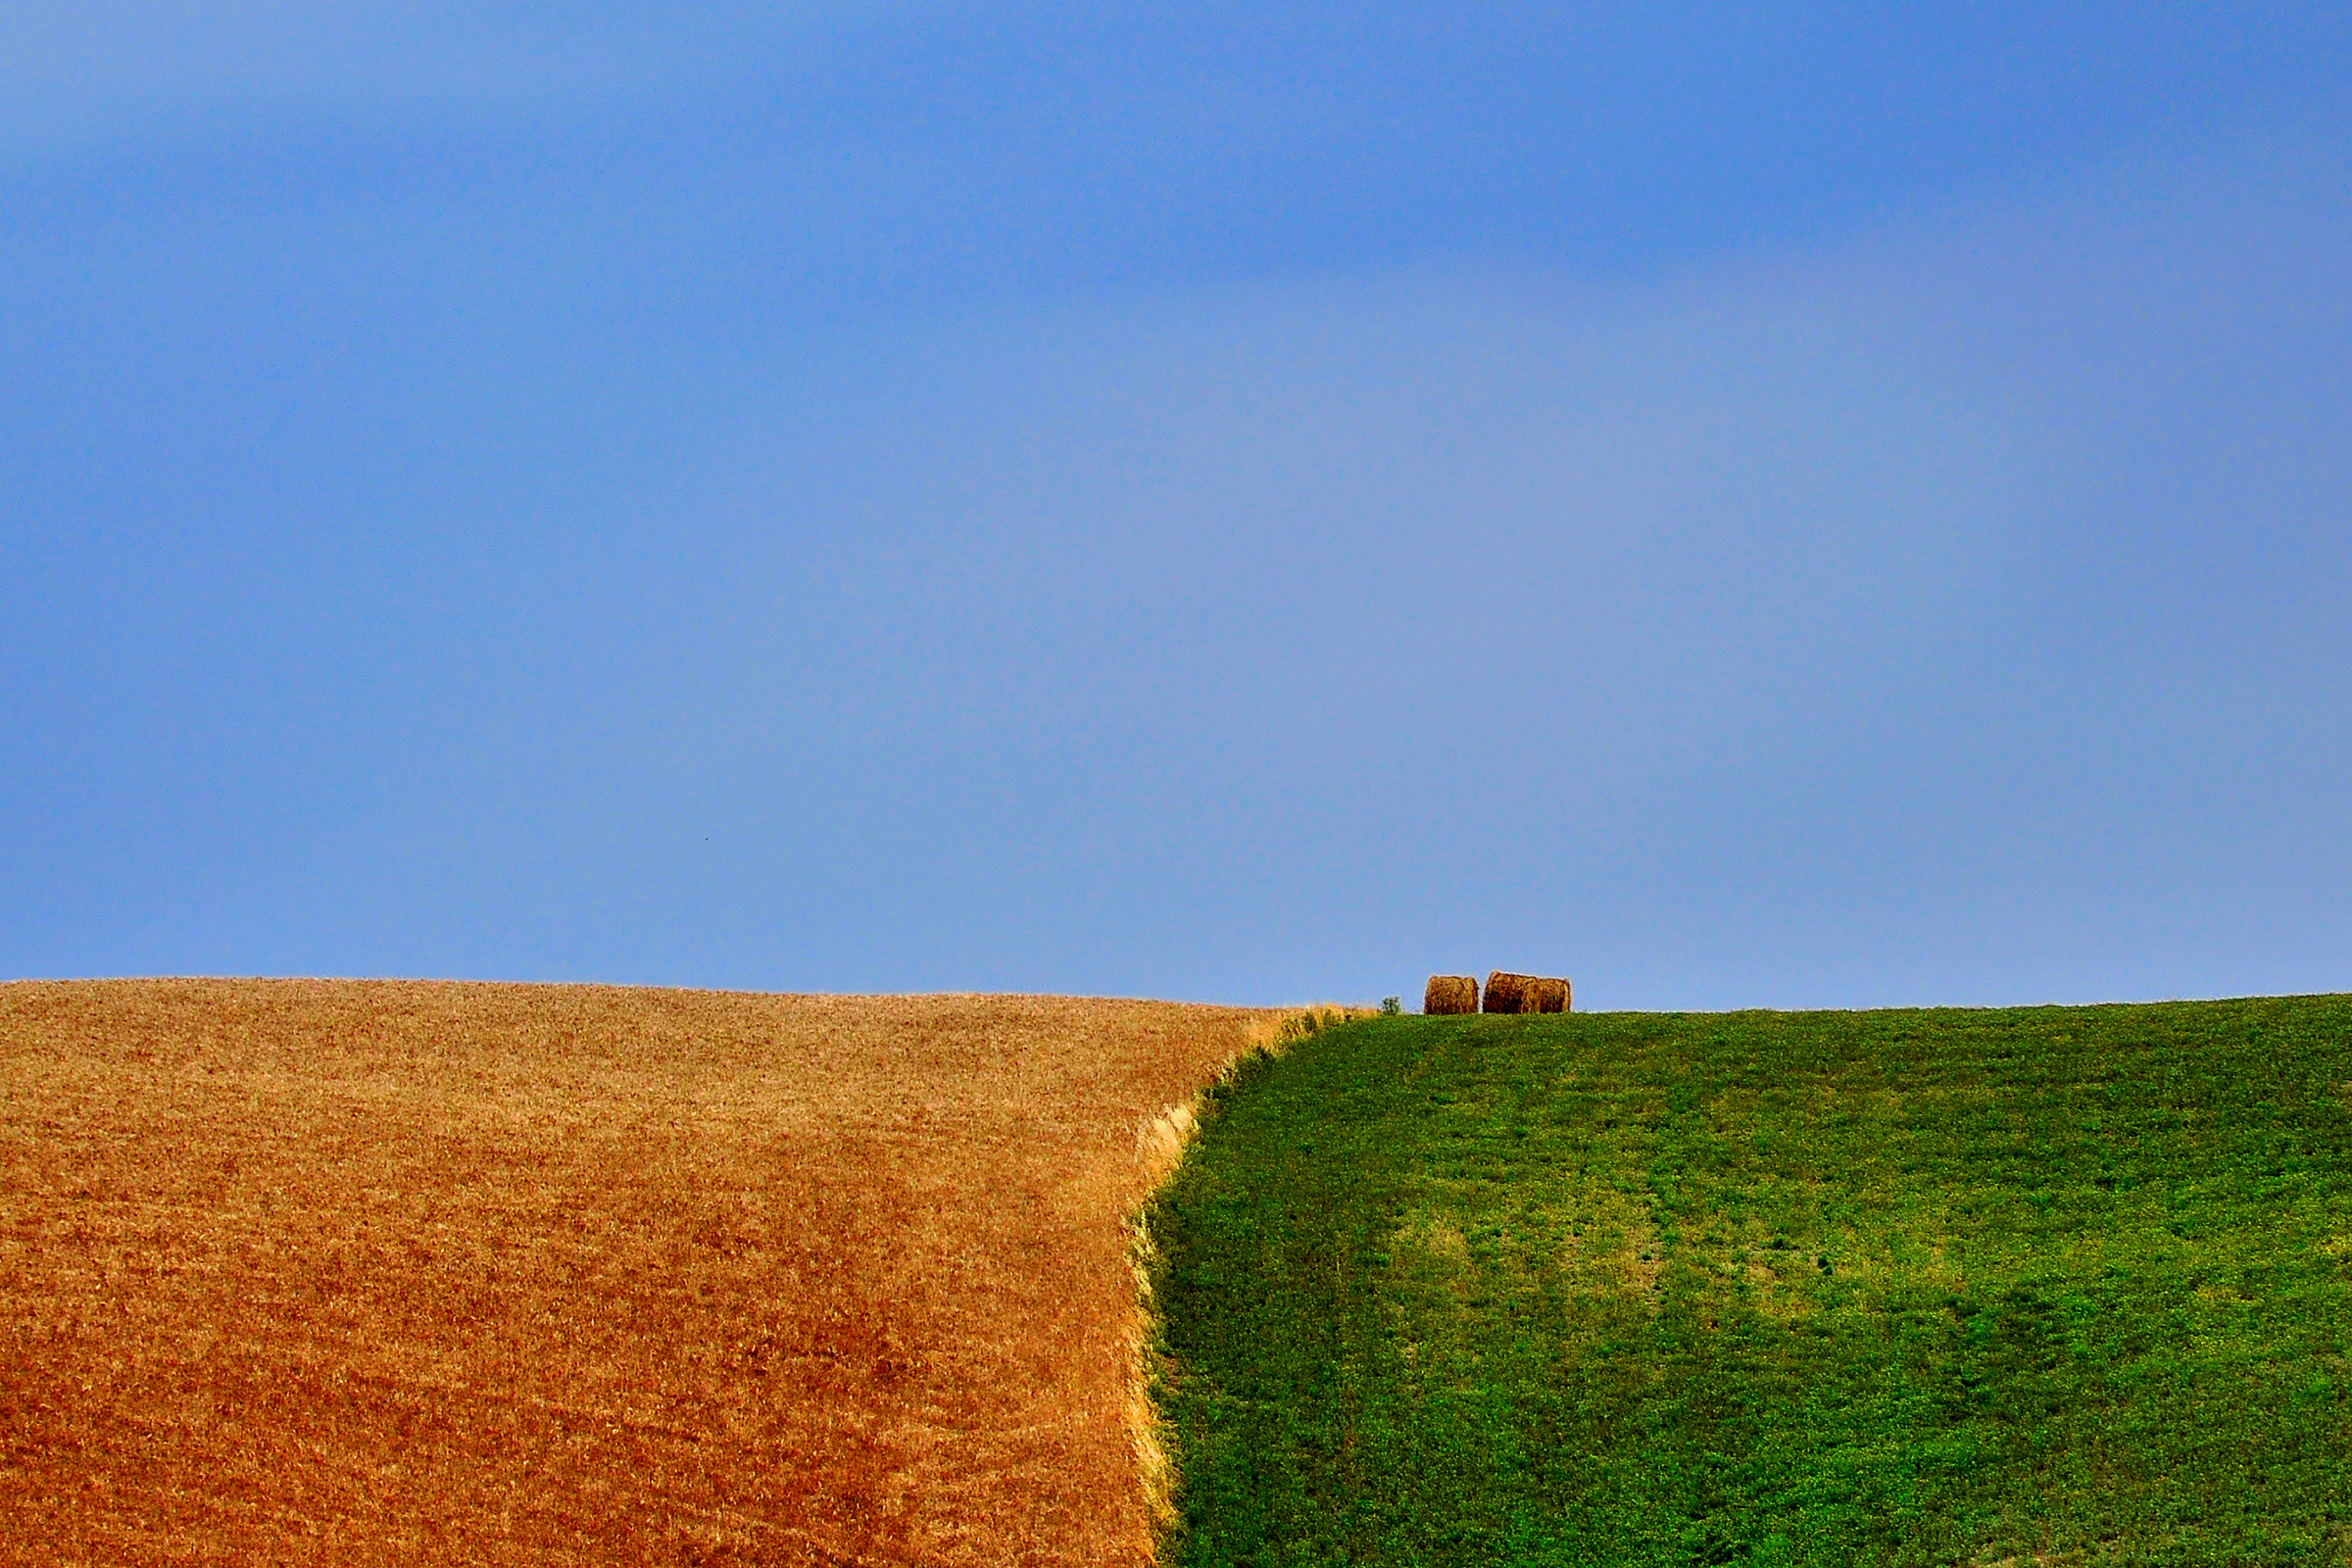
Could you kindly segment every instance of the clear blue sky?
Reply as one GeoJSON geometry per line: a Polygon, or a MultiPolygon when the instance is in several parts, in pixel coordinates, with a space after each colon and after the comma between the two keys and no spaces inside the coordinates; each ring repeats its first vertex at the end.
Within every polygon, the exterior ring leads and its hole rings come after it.
{"type": "Polygon", "coordinates": [[[1566,971],[1590,1007],[1984,1003],[2352,989],[2352,20],[2336,5],[1344,6],[93,4],[0,18],[0,975],[388,973],[822,990],[1022,989],[1263,1002],[1412,995],[1431,970],[1566,971]]]}

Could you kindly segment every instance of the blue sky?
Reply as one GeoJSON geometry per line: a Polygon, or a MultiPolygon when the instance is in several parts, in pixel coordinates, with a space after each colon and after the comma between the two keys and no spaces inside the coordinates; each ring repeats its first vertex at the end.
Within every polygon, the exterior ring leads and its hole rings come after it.
{"type": "Polygon", "coordinates": [[[98,5],[0,22],[0,974],[332,973],[596,980],[799,990],[1049,990],[1264,1002],[1412,994],[1431,970],[1566,971],[1589,1007],[1981,1004],[2352,988],[2352,17],[2333,7],[960,8],[855,5],[98,5]]]}

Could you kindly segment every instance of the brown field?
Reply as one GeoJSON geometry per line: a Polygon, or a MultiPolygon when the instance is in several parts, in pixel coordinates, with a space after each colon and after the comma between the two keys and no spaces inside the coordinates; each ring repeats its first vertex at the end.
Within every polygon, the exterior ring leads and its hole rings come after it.
{"type": "Polygon", "coordinates": [[[1026,997],[842,998],[401,982],[144,981],[0,984],[0,1563],[1133,1563],[1149,1560],[1152,1518],[1135,1366],[1139,1321],[1123,1222],[1174,1154],[1162,1115],[1200,1088],[1265,1019],[1238,1008],[1026,997]]]}

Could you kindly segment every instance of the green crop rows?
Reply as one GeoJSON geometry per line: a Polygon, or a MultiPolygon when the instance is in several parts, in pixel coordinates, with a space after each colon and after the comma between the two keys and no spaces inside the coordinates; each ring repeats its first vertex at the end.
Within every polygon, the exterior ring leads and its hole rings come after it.
{"type": "Polygon", "coordinates": [[[1178,1563],[1938,1564],[2344,1562],[2352,1525],[2352,997],[2107,1007],[1842,1013],[1367,1019],[1325,1031],[1238,1072],[1153,1217],[1167,1417],[1181,1512],[1165,1560],[1178,1563]]]}

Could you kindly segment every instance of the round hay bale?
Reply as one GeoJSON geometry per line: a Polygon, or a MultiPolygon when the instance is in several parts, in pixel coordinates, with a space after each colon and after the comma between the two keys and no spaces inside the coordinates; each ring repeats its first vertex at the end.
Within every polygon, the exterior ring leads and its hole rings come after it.
{"type": "Polygon", "coordinates": [[[1531,1004],[1531,989],[1536,977],[1496,970],[1490,973],[1485,989],[1484,1011],[1489,1013],[1513,1014],[1535,1010],[1531,1004]]]}
{"type": "Polygon", "coordinates": [[[1423,1010],[1425,1014],[1470,1014],[1479,1011],[1479,986],[1474,976],[1432,975],[1427,984],[1423,1010]]]}
{"type": "Polygon", "coordinates": [[[1571,1006],[1571,987],[1567,979],[1555,977],[1536,977],[1532,984],[1532,1004],[1522,1009],[1542,1013],[1559,1013],[1569,1011],[1571,1006]]]}

